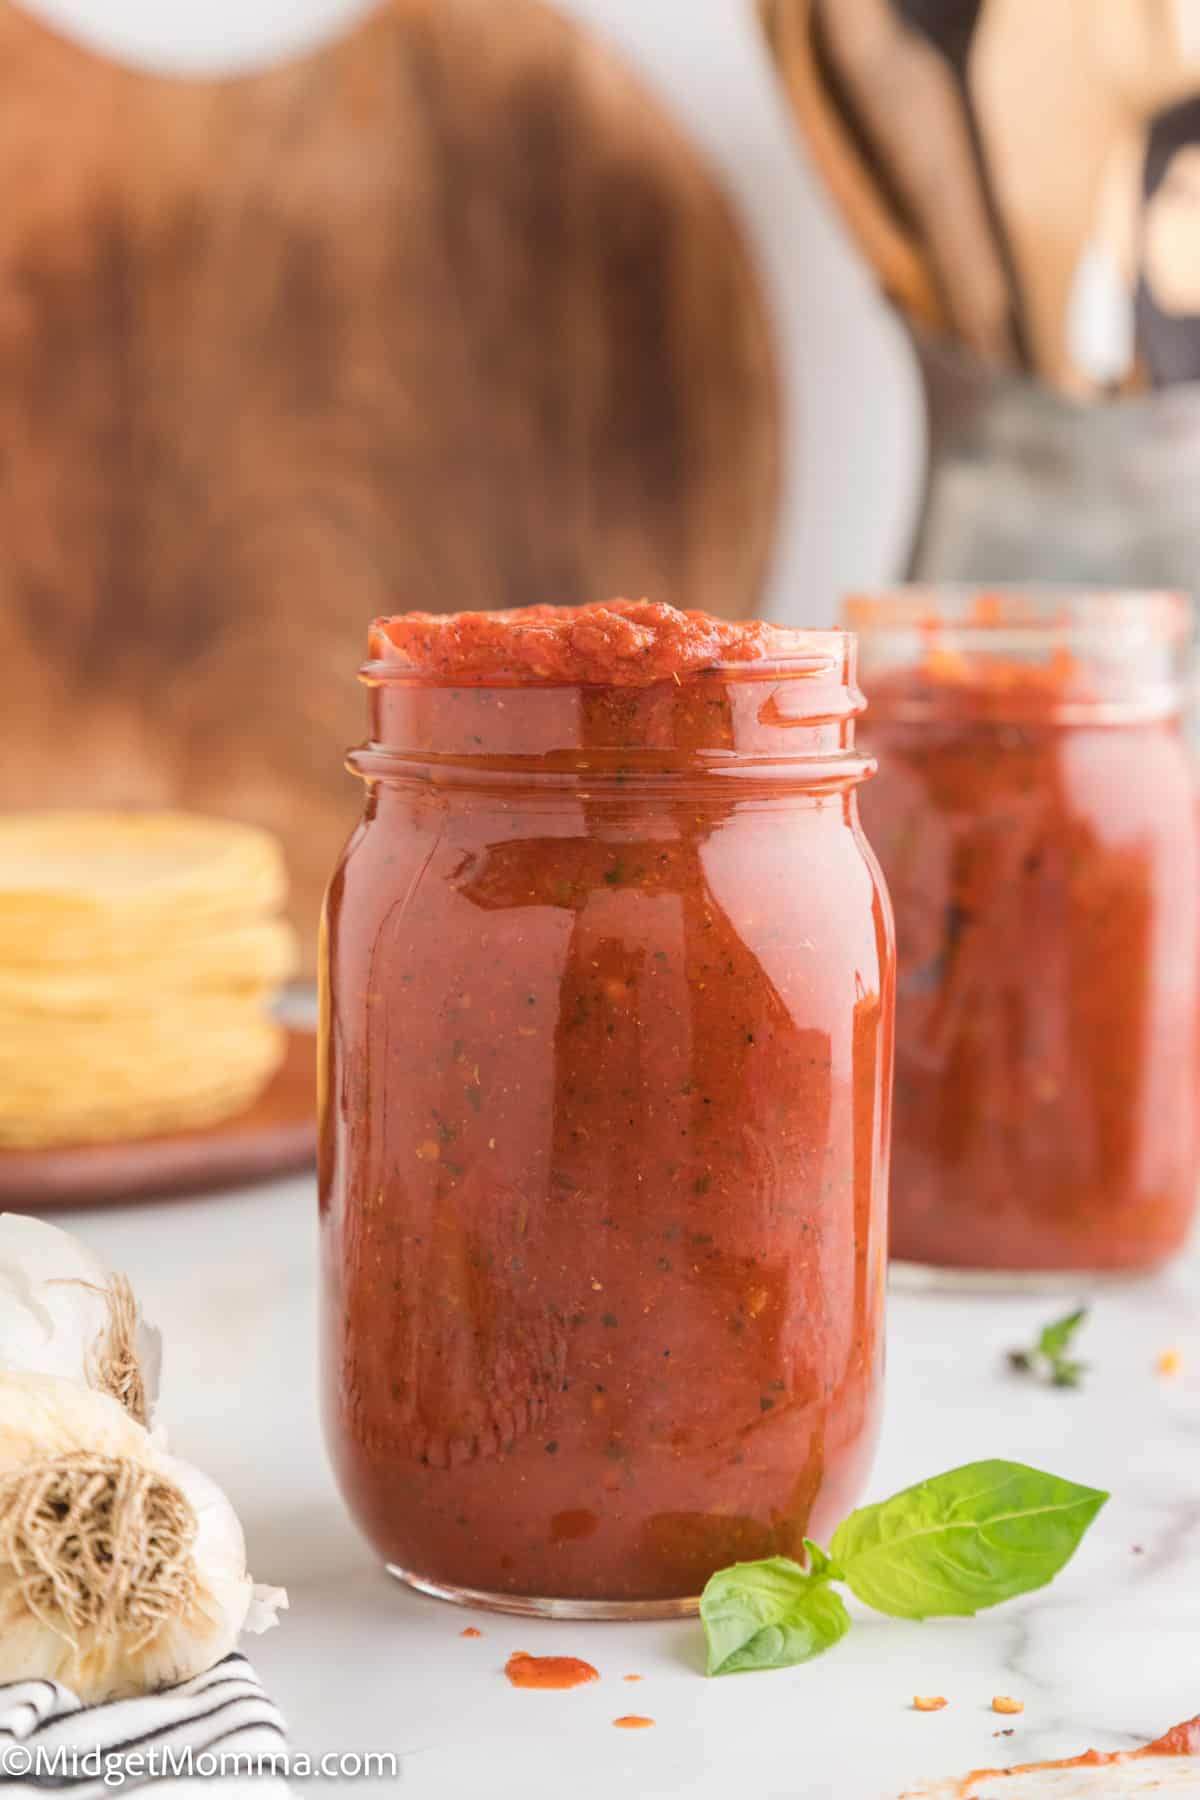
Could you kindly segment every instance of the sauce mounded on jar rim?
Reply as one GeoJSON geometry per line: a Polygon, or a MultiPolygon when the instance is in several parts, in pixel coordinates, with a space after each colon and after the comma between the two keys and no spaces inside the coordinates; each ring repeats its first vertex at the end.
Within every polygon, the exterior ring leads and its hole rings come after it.
{"type": "Polygon", "coordinates": [[[326,1433],[352,1514],[392,1571],[429,1592],[509,1609],[604,1617],[689,1611],[710,1573],[736,1559],[802,1552],[803,1535],[829,1531],[859,1496],[874,1446],[880,1399],[893,959],[888,901],[857,821],[856,787],[872,766],[854,747],[853,640],[844,632],[790,632],[637,602],[376,621],[364,677],[371,703],[370,741],[350,758],[366,785],[366,810],[331,881],[324,924],[321,1182],[326,1433]]]}
{"type": "Polygon", "coordinates": [[[891,1227],[893,1256],[928,1268],[1014,1274],[1133,1272],[1159,1264],[1183,1243],[1195,1212],[1200,1091],[1200,877],[1194,768],[1180,720],[1190,661],[1191,607],[1176,594],[1059,590],[913,589],[850,601],[844,615],[859,631],[868,713],[863,737],[881,765],[863,808],[895,904],[899,959],[891,1227]]]}

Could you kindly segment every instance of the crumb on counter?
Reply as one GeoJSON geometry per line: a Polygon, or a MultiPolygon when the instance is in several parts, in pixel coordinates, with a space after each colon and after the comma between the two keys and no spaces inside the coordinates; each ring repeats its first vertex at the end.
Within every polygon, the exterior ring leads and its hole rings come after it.
{"type": "Polygon", "coordinates": [[[991,1707],[994,1713],[1008,1715],[1021,1714],[1024,1710],[1024,1702],[1009,1696],[993,1696],[991,1707]]]}
{"type": "Polygon", "coordinates": [[[650,1728],[657,1722],[653,1719],[642,1715],[623,1715],[611,1721],[616,1728],[635,1730],[650,1728]]]}
{"type": "Polygon", "coordinates": [[[912,1702],[912,1709],[919,1712],[931,1712],[943,1710],[949,1702],[942,1696],[914,1696],[912,1702]]]}
{"type": "Polygon", "coordinates": [[[459,1635],[463,1638],[471,1639],[475,1639],[479,1638],[483,1635],[480,1629],[470,1624],[462,1630],[459,1635]]]}
{"type": "Polygon", "coordinates": [[[1178,1349],[1173,1347],[1162,1350],[1156,1358],[1156,1369],[1159,1374],[1165,1377],[1173,1377],[1179,1374],[1182,1368],[1182,1356],[1178,1349]]]}

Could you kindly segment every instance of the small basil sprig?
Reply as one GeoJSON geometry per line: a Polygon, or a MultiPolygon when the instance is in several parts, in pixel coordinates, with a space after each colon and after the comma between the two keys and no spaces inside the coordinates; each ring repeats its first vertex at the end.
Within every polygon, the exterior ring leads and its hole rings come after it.
{"type": "Polygon", "coordinates": [[[888,1500],[853,1512],[835,1531],[827,1552],[805,1538],[808,1567],[781,1556],[732,1566],[713,1575],[704,1589],[699,1612],[707,1634],[709,1675],[787,1666],[809,1660],[838,1643],[852,1624],[832,1581],[843,1582],[860,1601],[880,1612],[909,1619],[971,1614],[1049,1583],[1071,1557],[1108,1495],[1019,1464],[996,1460],[965,1465],[904,1490],[888,1500]]]}
{"type": "Polygon", "coordinates": [[[1043,1327],[1034,1345],[1028,1349],[1009,1351],[1010,1367],[1019,1372],[1043,1376],[1053,1386],[1071,1388],[1079,1386],[1087,1365],[1067,1355],[1078,1330],[1087,1318],[1087,1308],[1081,1308],[1043,1327]]]}

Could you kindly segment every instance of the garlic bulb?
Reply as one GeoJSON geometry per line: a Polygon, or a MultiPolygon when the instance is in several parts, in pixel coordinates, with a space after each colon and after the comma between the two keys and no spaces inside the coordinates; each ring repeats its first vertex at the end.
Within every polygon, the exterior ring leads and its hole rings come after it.
{"type": "Polygon", "coordinates": [[[161,1352],[160,1334],[143,1321],[126,1277],[106,1271],[89,1251],[69,1233],[29,1216],[0,1213],[0,1369],[64,1376],[116,1397],[139,1423],[149,1423],[157,1393],[161,1352]]]}
{"type": "Polygon", "coordinates": [[[41,1677],[57,1680],[91,1703],[154,1690],[201,1673],[232,1650],[242,1629],[267,1629],[287,1599],[282,1590],[256,1590],[246,1570],[243,1534],[234,1510],[217,1485],[190,1466],[166,1454],[116,1399],[53,1375],[2,1373],[0,1377],[0,1682],[41,1677]]]}

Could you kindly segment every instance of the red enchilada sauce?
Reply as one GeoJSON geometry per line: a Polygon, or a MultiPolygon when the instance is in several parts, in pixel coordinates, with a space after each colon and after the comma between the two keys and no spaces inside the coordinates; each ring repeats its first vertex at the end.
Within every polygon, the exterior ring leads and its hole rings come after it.
{"type": "Polygon", "coordinates": [[[1200,1715],[1172,1728],[1161,1737],[1132,1751],[1106,1752],[1090,1750],[1072,1758],[976,1770],[960,1779],[958,1800],[978,1800],[979,1784],[1048,1771],[1125,1765],[1153,1758],[1179,1756],[1200,1757],[1200,1715]]]}
{"type": "MultiPolygon", "coordinates": [[[[1197,853],[1193,779],[1174,692],[1156,654],[1139,653],[1133,598],[1095,597],[1098,616],[1031,618],[1022,599],[1002,596],[978,603],[963,621],[927,621],[904,656],[885,600],[873,624],[862,618],[864,679],[871,710],[863,735],[882,771],[863,801],[866,826],[881,859],[896,910],[898,947],[897,1049],[891,1225],[893,1255],[917,1263],[982,1270],[1133,1270],[1157,1264],[1183,1241],[1195,1208],[1197,1100],[1197,853]],[[1104,659],[1105,630],[1126,631],[1104,659]]],[[[1150,640],[1175,617],[1167,596],[1140,597],[1165,609],[1163,621],[1143,623],[1150,640]]]]}
{"type": "Polygon", "coordinates": [[[672,1611],[693,1600],[713,1570],[739,1557],[801,1551],[803,1534],[829,1529],[858,1496],[875,1439],[880,1379],[892,967],[888,907],[857,823],[855,788],[870,766],[855,750],[852,642],[844,633],[790,633],[637,603],[377,622],[367,669],[372,739],[351,761],[367,783],[366,812],[330,884],[326,923],[321,1171],[327,1431],[343,1489],[358,1521],[392,1570],[437,1593],[672,1611]]]}
{"type": "Polygon", "coordinates": [[[599,1680],[599,1675],[594,1665],[576,1657],[566,1656],[535,1656],[522,1652],[513,1652],[505,1666],[505,1673],[511,1685],[518,1688],[559,1691],[572,1689],[599,1680]]]}

